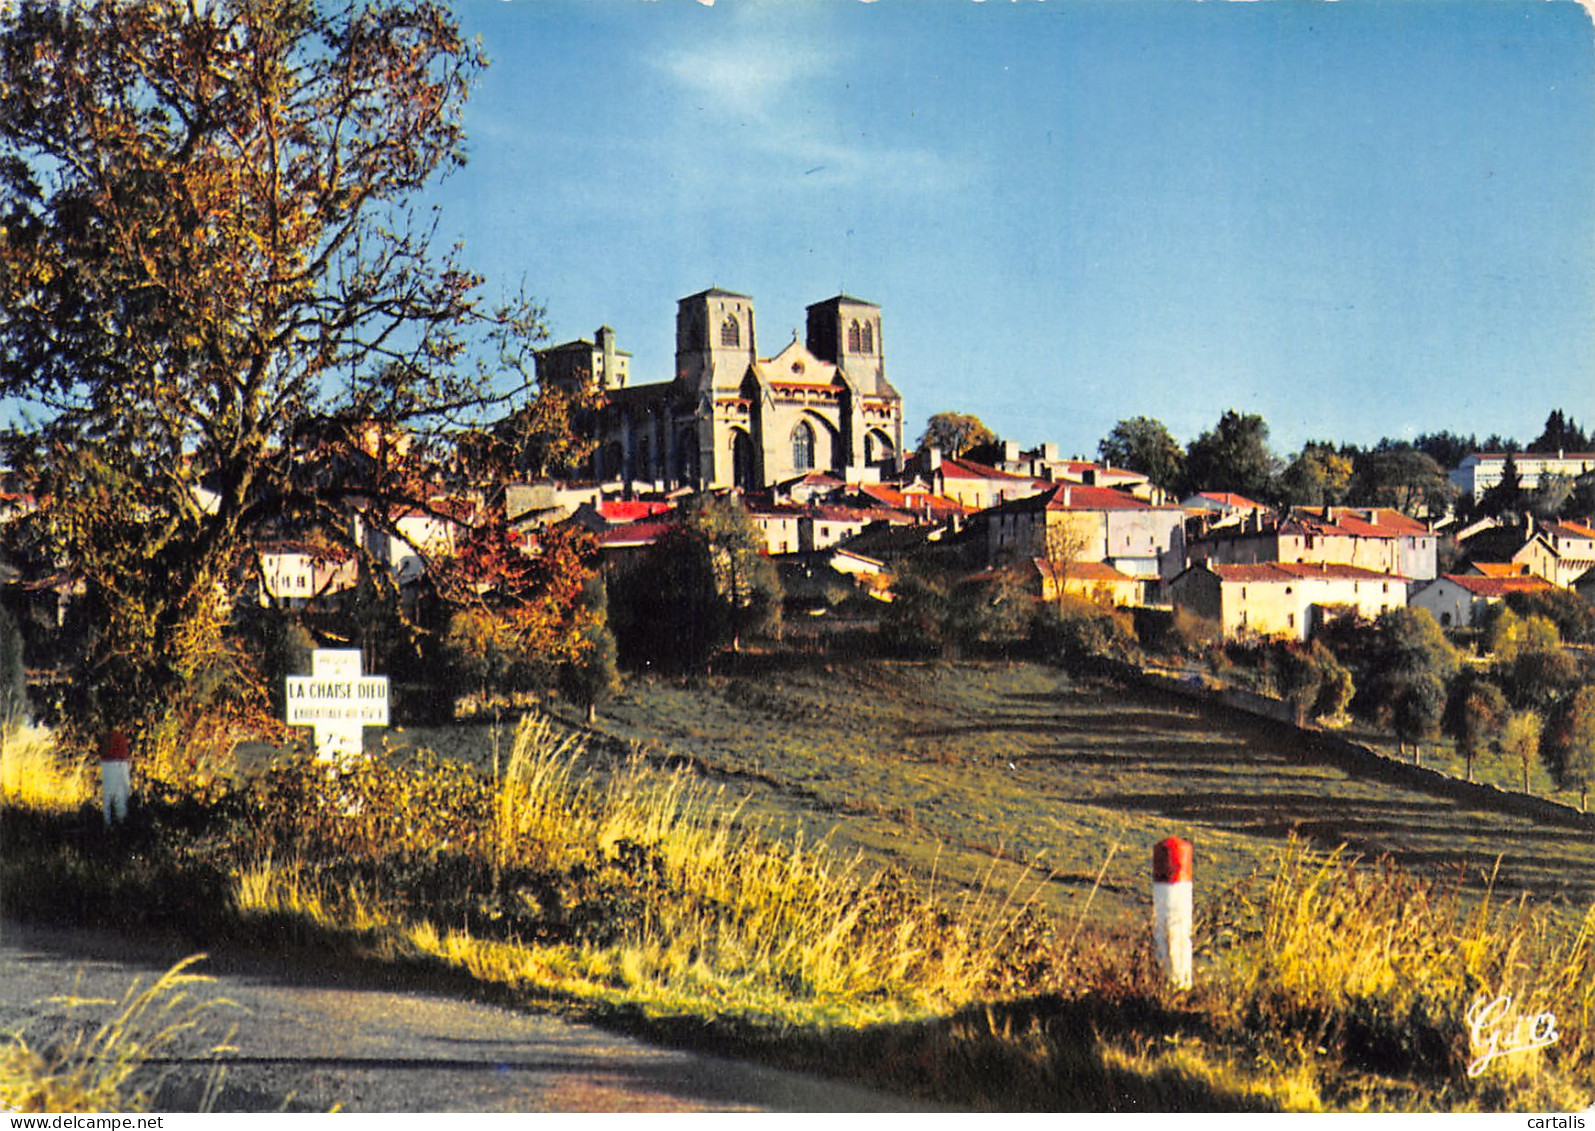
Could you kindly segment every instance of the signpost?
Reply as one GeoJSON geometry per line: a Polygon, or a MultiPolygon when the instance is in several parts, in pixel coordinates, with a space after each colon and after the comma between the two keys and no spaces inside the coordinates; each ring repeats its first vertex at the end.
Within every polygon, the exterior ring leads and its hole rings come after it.
{"type": "Polygon", "coordinates": [[[363,751],[363,729],[367,726],[389,726],[389,682],[387,677],[361,674],[361,653],[357,650],[317,649],[312,652],[312,673],[308,676],[288,676],[286,687],[286,723],[295,726],[313,727],[318,760],[331,762],[359,756],[363,751]]]}

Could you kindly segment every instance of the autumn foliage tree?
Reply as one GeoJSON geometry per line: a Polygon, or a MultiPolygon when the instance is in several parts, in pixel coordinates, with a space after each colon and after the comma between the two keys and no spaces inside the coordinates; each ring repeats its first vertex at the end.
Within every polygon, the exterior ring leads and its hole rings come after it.
{"type": "Polygon", "coordinates": [[[20,0],[0,13],[0,393],[27,406],[27,421],[8,436],[10,458],[43,503],[41,535],[82,582],[98,630],[81,683],[115,691],[99,700],[105,720],[138,726],[230,662],[223,640],[226,592],[259,531],[306,525],[347,528],[348,501],[359,498],[378,527],[446,464],[448,430],[509,395],[492,364],[467,364],[472,337],[493,327],[539,332],[528,304],[490,311],[479,298],[479,279],[433,243],[433,222],[415,210],[416,194],[463,161],[462,105],[484,61],[442,6],[422,0],[327,6],[307,0],[20,0]]]}
{"type": "Polygon", "coordinates": [[[585,662],[602,625],[602,609],[584,598],[595,565],[596,547],[591,535],[580,527],[566,524],[541,530],[530,547],[510,529],[501,514],[471,530],[455,556],[436,560],[433,569],[437,589],[454,612],[445,638],[450,666],[486,697],[552,683],[562,666],[585,662]]]}
{"type": "Polygon", "coordinates": [[[923,452],[935,447],[944,455],[957,458],[977,448],[995,441],[997,435],[975,415],[947,411],[933,414],[928,418],[925,430],[918,441],[918,448],[923,452]]]}

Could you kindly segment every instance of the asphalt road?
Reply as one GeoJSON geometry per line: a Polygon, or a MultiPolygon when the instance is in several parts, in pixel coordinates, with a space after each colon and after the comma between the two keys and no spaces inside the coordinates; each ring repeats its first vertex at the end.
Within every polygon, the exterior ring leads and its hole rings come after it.
{"type": "MultiPolygon", "coordinates": [[[[202,1032],[191,1035],[150,1071],[162,1078],[155,1099],[156,1110],[199,1111],[206,1085],[218,1081],[209,1050],[233,1031],[212,1111],[502,1112],[910,1111],[915,1106],[890,1095],[742,1062],[653,1046],[556,1017],[371,985],[354,985],[241,959],[202,963],[192,969],[215,980],[185,990],[192,998],[216,1002],[201,1014],[202,1032]]],[[[17,1031],[36,1049],[76,1024],[92,1027],[115,1015],[132,985],[148,986],[187,953],[154,943],[0,922],[0,1034],[17,1031]],[[68,1007],[61,997],[107,999],[99,1004],[68,1007]]]]}

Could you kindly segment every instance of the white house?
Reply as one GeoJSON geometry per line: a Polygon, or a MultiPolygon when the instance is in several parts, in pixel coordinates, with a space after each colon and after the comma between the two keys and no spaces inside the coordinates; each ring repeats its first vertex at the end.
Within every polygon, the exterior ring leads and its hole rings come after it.
{"type": "Polygon", "coordinates": [[[1447,574],[1418,588],[1410,596],[1409,605],[1428,610],[1442,628],[1463,628],[1471,625],[1483,615],[1486,609],[1514,593],[1542,591],[1553,587],[1542,577],[1527,575],[1499,577],[1447,574]]]}
{"type": "Polygon", "coordinates": [[[1403,577],[1342,564],[1265,562],[1239,565],[1208,564],[1194,565],[1175,578],[1169,586],[1173,604],[1220,624],[1225,639],[1279,636],[1304,641],[1325,621],[1346,614],[1372,620],[1385,611],[1406,606],[1409,581],[1403,577]]]}
{"type": "Polygon", "coordinates": [[[358,564],[354,554],[344,548],[313,545],[305,542],[285,541],[257,546],[261,582],[260,604],[299,608],[315,602],[323,602],[355,586],[358,580],[358,564]]]}

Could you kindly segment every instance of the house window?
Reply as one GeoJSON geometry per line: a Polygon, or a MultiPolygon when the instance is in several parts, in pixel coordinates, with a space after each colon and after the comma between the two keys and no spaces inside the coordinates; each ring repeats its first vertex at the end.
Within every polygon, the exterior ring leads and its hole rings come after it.
{"type": "Polygon", "coordinates": [[[799,422],[792,432],[792,456],[794,468],[800,471],[806,471],[814,467],[815,449],[815,435],[812,427],[806,422],[799,422]]]}
{"type": "Polygon", "coordinates": [[[738,321],[734,315],[728,315],[721,326],[721,346],[726,347],[740,347],[740,327],[738,321]]]}

